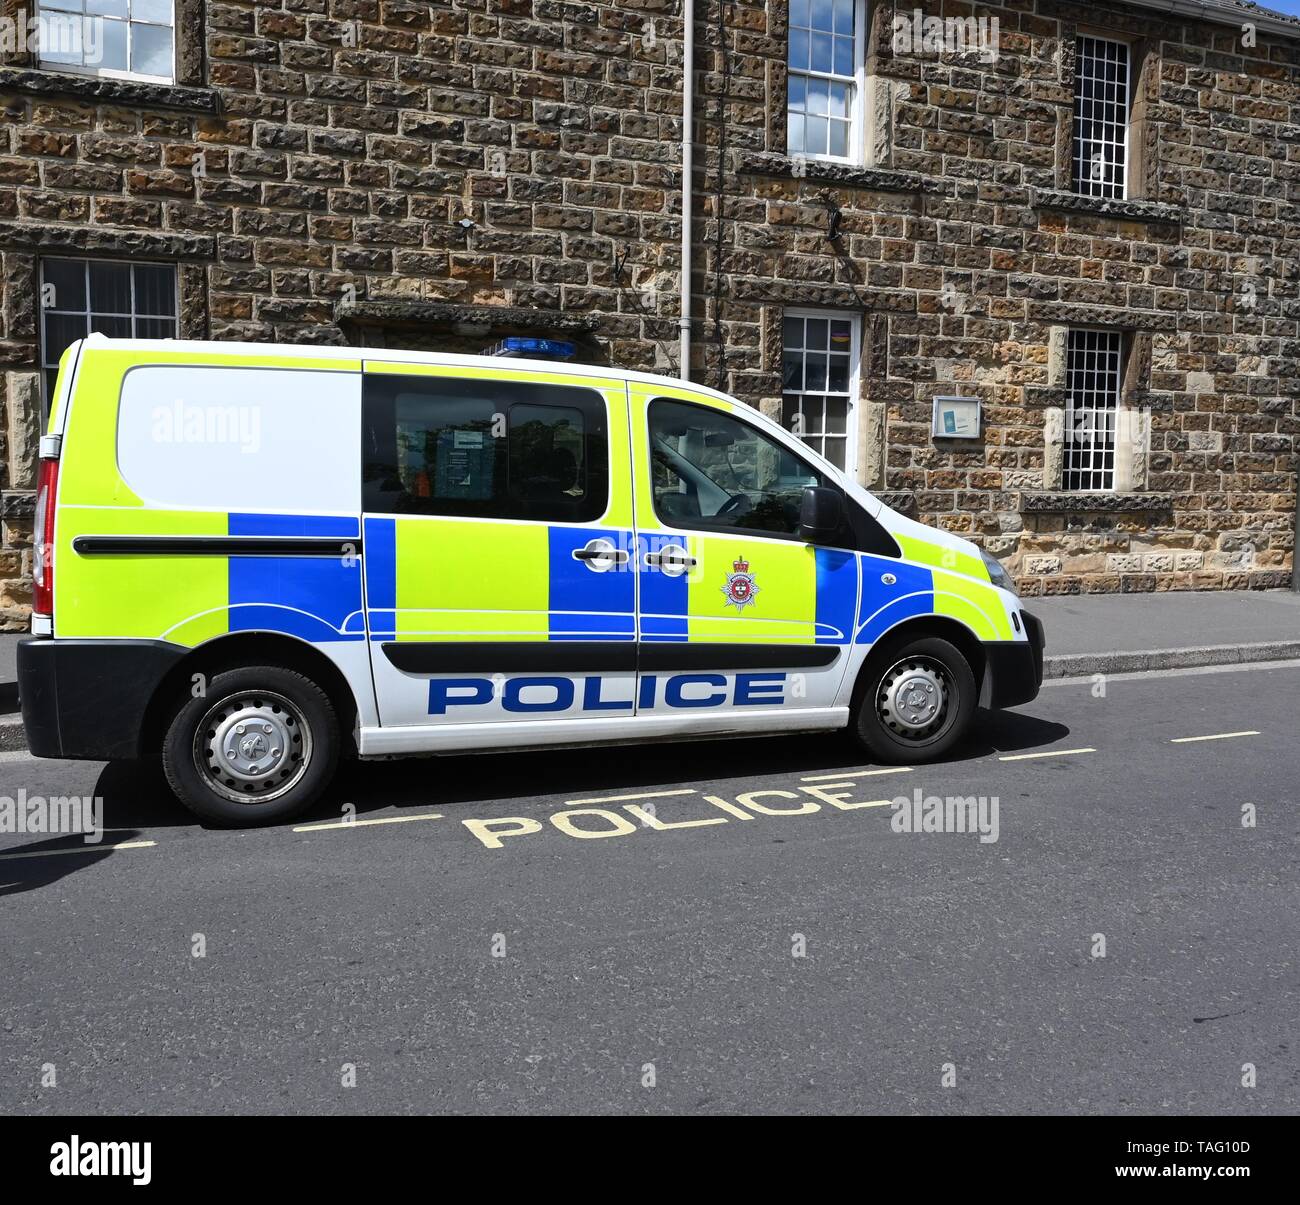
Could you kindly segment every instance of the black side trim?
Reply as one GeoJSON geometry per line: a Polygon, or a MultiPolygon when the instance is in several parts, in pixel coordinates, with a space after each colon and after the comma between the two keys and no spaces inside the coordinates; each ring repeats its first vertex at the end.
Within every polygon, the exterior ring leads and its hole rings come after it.
{"type": "Polygon", "coordinates": [[[600,641],[507,642],[462,643],[412,642],[383,642],[382,649],[389,662],[400,671],[411,674],[537,672],[559,673],[652,671],[789,669],[828,666],[839,657],[838,645],[803,645],[781,646],[715,643],[706,644],[600,641]]]}
{"type": "Polygon", "coordinates": [[[276,556],[323,557],[334,558],[360,554],[362,545],[361,538],[274,536],[200,536],[131,535],[127,536],[77,536],[72,543],[73,550],[82,555],[151,555],[276,556]]]}
{"type": "Polygon", "coordinates": [[[31,638],[18,642],[17,670],[22,716],[30,751],[37,757],[101,760],[139,757],[156,751],[139,748],[148,703],[167,673],[190,650],[168,642],[145,640],[90,640],[31,638]]]}
{"type": "Polygon", "coordinates": [[[384,642],[381,647],[391,664],[401,671],[414,674],[524,672],[544,672],[565,673],[613,671],[635,672],[637,645],[630,640],[625,642],[608,641],[502,642],[467,643],[435,642],[384,642]]]}
{"type": "Polygon", "coordinates": [[[828,666],[838,658],[840,649],[835,645],[792,645],[788,646],[711,643],[644,642],[639,645],[639,668],[644,671],[703,670],[791,669],[828,666]]]}

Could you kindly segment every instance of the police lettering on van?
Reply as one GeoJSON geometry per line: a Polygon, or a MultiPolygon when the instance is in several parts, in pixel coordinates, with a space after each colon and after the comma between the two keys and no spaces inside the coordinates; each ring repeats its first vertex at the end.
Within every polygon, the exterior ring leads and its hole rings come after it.
{"type": "Polygon", "coordinates": [[[429,682],[429,714],[445,715],[451,707],[479,707],[499,696],[504,711],[522,714],[574,711],[588,713],[619,711],[628,712],[652,707],[661,691],[665,708],[698,708],[723,706],[780,705],[784,700],[785,675],[738,675],[730,679],[720,674],[678,674],[661,680],[654,674],[639,675],[635,695],[622,698],[602,697],[607,689],[600,677],[511,677],[496,681],[486,678],[438,678],[429,682]]]}
{"type": "Polygon", "coordinates": [[[746,405],[702,386],[601,367],[379,350],[110,340],[91,335],[64,354],[42,450],[36,524],[33,635],[19,647],[20,698],[31,751],[60,758],[158,758],[179,801],[209,821],[233,825],[277,822],[307,809],[328,786],[340,758],[849,728],[877,760],[918,762],[944,755],[962,737],[977,709],[1030,701],[1041,684],[1042,633],[997,561],[967,541],[900,516],[791,434],[746,405]],[[239,421],[208,421],[237,401],[239,421]]]}

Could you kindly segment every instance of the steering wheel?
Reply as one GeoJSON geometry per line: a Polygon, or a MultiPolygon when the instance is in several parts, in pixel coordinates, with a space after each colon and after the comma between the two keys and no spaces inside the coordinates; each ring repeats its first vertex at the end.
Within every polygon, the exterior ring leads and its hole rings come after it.
{"type": "Polygon", "coordinates": [[[752,502],[746,493],[739,493],[729,497],[729,498],[716,513],[716,517],[723,517],[738,516],[746,514],[752,509],[752,502]]]}

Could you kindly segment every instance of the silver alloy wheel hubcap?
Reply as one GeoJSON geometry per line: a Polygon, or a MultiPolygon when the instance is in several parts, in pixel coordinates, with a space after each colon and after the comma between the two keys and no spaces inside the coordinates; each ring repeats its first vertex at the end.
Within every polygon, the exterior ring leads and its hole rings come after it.
{"type": "Polygon", "coordinates": [[[286,698],[272,692],[245,692],[227,698],[210,709],[196,731],[195,764],[210,789],[237,803],[264,802],[284,794],[300,780],[310,760],[312,748],[311,730],[300,710],[286,698]]]}
{"type": "Polygon", "coordinates": [[[882,678],[878,702],[879,714],[884,723],[900,736],[913,739],[930,735],[946,714],[948,699],[947,675],[942,666],[925,657],[897,662],[882,678]]]}

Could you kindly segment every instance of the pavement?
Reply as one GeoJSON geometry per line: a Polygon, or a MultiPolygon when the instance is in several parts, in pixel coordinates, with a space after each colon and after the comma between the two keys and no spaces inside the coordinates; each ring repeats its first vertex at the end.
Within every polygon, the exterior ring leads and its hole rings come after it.
{"type": "Polygon", "coordinates": [[[312,815],[284,827],[238,832],[203,829],[144,767],[40,761],[20,752],[0,754],[0,796],[99,795],[110,831],[98,847],[64,836],[0,833],[0,1113],[961,1114],[1286,1115],[1300,1111],[1298,921],[1295,886],[1300,770],[1295,720],[1300,664],[1053,681],[1025,708],[980,715],[977,730],[951,761],[915,769],[866,765],[845,738],[818,735],[354,765],[312,815]],[[897,831],[893,797],[984,798],[983,833],[897,831]],[[340,821],[349,803],[363,824],[340,821]]]}
{"type": "Polygon", "coordinates": [[[1300,594],[1289,590],[1265,591],[1169,592],[1139,594],[1062,596],[1027,599],[1024,606],[1043,621],[1047,638],[1046,677],[1182,668],[1244,662],[1300,658],[1300,594]]]}

